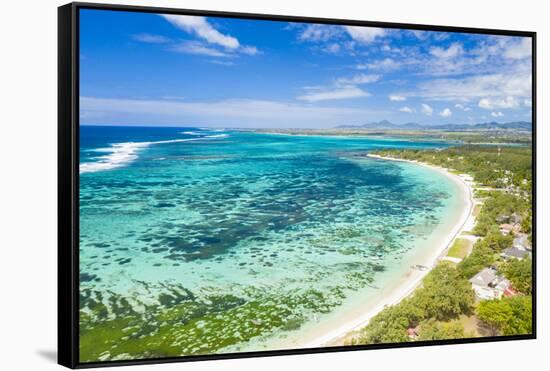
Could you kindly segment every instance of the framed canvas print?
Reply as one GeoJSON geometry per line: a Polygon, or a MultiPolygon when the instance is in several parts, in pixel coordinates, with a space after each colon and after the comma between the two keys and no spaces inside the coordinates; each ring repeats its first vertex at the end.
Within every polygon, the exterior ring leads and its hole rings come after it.
{"type": "Polygon", "coordinates": [[[79,3],[59,7],[59,234],[59,363],[72,368],[495,341],[535,338],[535,148],[535,33],[530,32],[79,3]]]}

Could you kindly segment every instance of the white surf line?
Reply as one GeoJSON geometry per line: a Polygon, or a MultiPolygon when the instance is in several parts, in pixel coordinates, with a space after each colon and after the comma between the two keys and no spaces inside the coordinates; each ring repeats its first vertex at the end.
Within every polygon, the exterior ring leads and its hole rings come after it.
{"type": "Polygon", "coordinates": [[[176,139],[150,142],[135,142],[115,143],[110,145],[112,147],[96,149],[95,152],[104,152],[109,154],[97,158],[98,161],[81,163],[79,167],[80,174],[107,170],[118,168],[126,165],[137,159],[139,151],[151,145],[196,141],[200,140],[221,139],[227,137],[227,134],[217,134],[215,135],[209,135],[199,138],[176,139]]]}

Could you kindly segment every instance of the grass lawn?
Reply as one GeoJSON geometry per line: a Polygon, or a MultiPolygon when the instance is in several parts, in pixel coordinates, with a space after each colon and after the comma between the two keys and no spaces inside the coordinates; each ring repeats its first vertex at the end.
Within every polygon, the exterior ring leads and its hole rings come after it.
{"type": "Polygon", "coordinates": [[[447,256],[461,259],[465,257],[467,255],[470,248],[472,242],[466,239],[461,238],[457,238],[454,242],[447,255],[447,256]]]}
{"type": "Polygon", "coordinates": [[[459,319],[458,320],[463,326],[466,334],[470,335],[479,336],[480,336],[479,332],[478,331],[478,322],[477,317],[473,315],[471,316],[461,315],[459,319]]]}
{"type": "Polygon", "coordinates": [[[482,206],[481,204],[476,204],[473,211],[473,215],[476,217],[478,216],[482,206]]]}

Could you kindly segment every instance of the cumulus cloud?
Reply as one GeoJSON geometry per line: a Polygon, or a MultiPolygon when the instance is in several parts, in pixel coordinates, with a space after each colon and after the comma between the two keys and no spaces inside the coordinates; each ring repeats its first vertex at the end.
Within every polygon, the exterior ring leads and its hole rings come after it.
{"type": "Polygon", "coordinates": [[[241,53],[253,56],[254,55],[261,54],[259,50],[255,47],[253,46],[242,46],[240,50],[241,53]]]}
{"type": "Polygon", "coordinates": [[[511,59],[518,59],[531,58],[532,54],[532,45],[531,38],[525,37],[520,40],[516,42],[510,43],[508,44],[504,54],[505,57],[511,59]]]}
{"type": "Polygon", "coordinates": [[[367,97],[371,94],[355,86],[344,86],[329,90],[315,91],[309,92],[303,95],[297,97],[297,99],[310,102],[315,102],[319,101],[332,100],[348,99],[352,98],[367,97]]]}
{"type": "Polygon", "coordinates": [[[511,97],[530,98],[531,90],[531,75],[530,71],[516,71],[509,74],[503,74],[499,73],[495,74],[469,76],[464,78],[457,78],[435,79],[419,84],[416,89],[408,92],[402,92],[401,95],[408,96],[414,96],[432,100],[451,101],[464,102],[483,98],[504,99],[511,97]]]}
{"type": "Polygon", "coordinates": [[[433,108],[427,104],[424,104],[424,102],[421,106],[421,112],[426,115],[431,116],[433,112],[433,108]]]}
{"type": "Polygon", "coordinates": [[[454,105],[454,107],[461,110],[466,112],[471,110],[471,108],[462,104],[458,103],[454,105]]]}
{"type": "Polygon", "coordinates": [[[414,111],[414,110],[407,106],[404,106],[399,109],[400,112],[409,113],[413,113],[414,111]]]}
{"type": "Polygon", "coordinates": [[[403,96],[399,95],[389,95],[389,100],[392,101],[405,101],[407,98],[403,96]]]}
{"type": "Polygon", "coordinates": [[[360,43],[367,44],[373,42],[377,37],[381,37],[386,34],[386,30],[381,28],[372,27],[356,26],[344,26],[344,28],[349,35],[350,35],[352,39],[360,43]]]}
{"type": "Polygon", "coordinates": [[[304,41],[312,41],[317,42],[322,41],[326,41],[335,37],[341,34],[341,29],[337,26],[317,24],[308,24],[298,35],[298,39],[304,41]]]}
{"type": "Polygon", "coordinates": [[[500,99],[484,98],[479,100],[478,106],[485,109],[490,110],[497,108],[503,109],[514,108],[519,108],[519,101],[512,96],[507,96],[506,98],[500,99]]]}
{"type": "Polygon", "coordinates": [[[440,41],[445,40],[449,38],[449,33],[445,32],[426,31],[418,30],[409,30],[410,33],[420,40],[426,40],[430,38],[434,40],[440,41]]]}
{"type": "Polygon", "coordinates": [[[410,30],[408,31],[414,35],[414,36],[420,40],[425,40],[428,38],[429,38],[430,33],[428,31],[416,30],[410,30]]]}
{"type": "Polygon", "coordinates": [[[448,108],[443,109],[440,113],[440,116],[444,117],[448,117],[452,116],[452,111],[448,108]]]}
{"type": "Polygon", "coordinates": [[[499,111],[497,112],[491,112],[491,116],[494,117],[501,117],[505,115],[501,112],[499,111]]]}
{"type": "Polygon", "coordinates": [[[460,55],[464,52],[462,45],[459,43],[452,43],[447,49],[439,47],[434,47],[430,48],[430,53],[431,55],[436,57],[437,58],[446,60],[454,58],[460,55]]]}

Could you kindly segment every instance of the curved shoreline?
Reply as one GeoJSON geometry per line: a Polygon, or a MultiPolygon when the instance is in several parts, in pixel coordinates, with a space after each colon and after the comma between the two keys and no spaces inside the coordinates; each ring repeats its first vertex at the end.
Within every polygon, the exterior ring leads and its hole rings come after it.
{"type": "Polygon", "coordinates": [[[374,159],[406,162],[426,167],[436,171],[452,180],[462,190],[464,199],[467,203],[467,207],[464,207],[460,215],[459,221],[452,228],[451,233],[447,234],[443,241],[439,243],[423,264],[430,268],[422,271],[414,269],[411,270],[403,277],[401,282],[379,301],[371,304],[369,308],[360,315],[346,320],[343,324],[313,339],[308,340],[301,344],[295,344],[296,347],[303,348],[313,348],[344,345],[343,342],[350,334],[366,326],[372,318],[380,312],[387,306],[395,305],[413,293],[415,289],[420,286],[424,278],[446,254],[452,245],[455,239],[464,231],[466,226],[472,226],[472,222],[474,206],[472,187],[469,181],[458,175],[450,173],[447,169],[416,161],[386,157],[370,154],[365,155],[374,159]]]}

